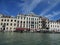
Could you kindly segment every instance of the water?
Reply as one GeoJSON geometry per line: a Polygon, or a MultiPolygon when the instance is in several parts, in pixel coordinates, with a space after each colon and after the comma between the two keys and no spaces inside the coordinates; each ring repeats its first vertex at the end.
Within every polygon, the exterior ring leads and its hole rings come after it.
{"type": "Polygon", "coordinates": [[[13,32],[14,33],[9,32],[11,33],[7,32],[3,33],[4,32],[0,32],[0,45],[60,45],[60,34],[54,34],[42,33],[15,33],[13,32]]]}

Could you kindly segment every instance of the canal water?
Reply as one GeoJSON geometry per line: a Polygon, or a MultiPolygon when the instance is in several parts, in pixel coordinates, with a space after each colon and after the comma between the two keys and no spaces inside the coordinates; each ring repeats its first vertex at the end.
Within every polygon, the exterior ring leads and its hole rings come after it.
{"type": "Polygon", "coordinates": [[[0,32],[0,45],[60,45],[60,34],[55,34],[43,33],[21,33],[9,32],[0,32]]]}

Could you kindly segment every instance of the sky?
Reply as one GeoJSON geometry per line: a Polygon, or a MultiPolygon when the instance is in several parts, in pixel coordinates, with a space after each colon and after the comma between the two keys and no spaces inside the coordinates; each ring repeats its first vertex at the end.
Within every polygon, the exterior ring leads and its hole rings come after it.
{"type": "Polygon", "coordinates": [[[33,13],[37,15],[45,16],[46,17],[50,19],[51,20],[56,20],[60,19],[60,0],[0,0],[0,13],[7,15],[15,16],[20,13],[21,14],[28,14],[32,12],[33,13]]]}

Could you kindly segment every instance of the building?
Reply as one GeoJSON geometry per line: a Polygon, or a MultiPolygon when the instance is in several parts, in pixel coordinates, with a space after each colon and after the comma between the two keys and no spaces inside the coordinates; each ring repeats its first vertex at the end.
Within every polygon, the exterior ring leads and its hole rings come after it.
{"type": "Polygon", "coordinates": [[[58,21],[52,21],[45,17],[36,15],[31,13],[29,14],[24,15],[22,14],[18,14],[16,17],[8,16],[1,14],[0,15],[0,30],[10,31],[14,31],[18,29],[18,30],[29,31],[33,32],[37,31],[46,30],[59,32],[58,31],[60,32],[60,22],[58,21]]]}
{"type": "Polygon", "coordinates": [[[39,30],[44,29],[48,28],[49,24],[48,25],[49,21],[46,17],[39,16],[34,14],[30,14],[24,15],[20,14],[16,16],[18,17],[17,18],[18,22],[17,21],[18,26],[17,27],[24,30],[28,30],[27,29],[33,32],[36,31],[41,31],[39,30]]]}
{"type": "Polygon", "coordinates": [[[17,17],[18,23],[17,23],[19,28],[24,28],[24,30],[28,29],[28,30],[32,31],[32,32],[37,30],[38,28],[39,22],[39,18],[35,15],[34,14],[22,15],[18,14],[20,15],[17,15],[17,17]]]}
{"type": "Polygon", "coordinates": [[[60,32],[60,23],[55,21],[50,21],[49,24],[49,31],[60,32]]]}
{"type": "Polygon", "coordinates": [[[17,22],[16,18],[9,16],[5,16],[7,15],[0,14],[0,30],[3,30],[3,29],[4,27],[5,29],[4,28],[5,31],[14,31],[15,30],[17,26],[17,22]]]}

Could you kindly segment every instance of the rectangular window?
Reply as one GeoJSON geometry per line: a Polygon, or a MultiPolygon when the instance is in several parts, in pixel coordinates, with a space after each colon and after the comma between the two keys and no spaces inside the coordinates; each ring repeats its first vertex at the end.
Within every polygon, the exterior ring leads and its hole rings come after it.
{"type": "Polygon", "coordinates": [[[31,28],[34,28],[34,25],[31,25],[31,28]]]}
{"type": "Polygon", "coordinates": [[[11,22],[13,21],[12,19],[11,22]]]}
{"type": "Polygon", "coordinates": [[[34,18],[31,18],[31,20],[34,20],[34,18]]]}
{"type": "Polygon", "coordinates": [[[25,20],[23,23],[25,24],[25,20]]]}
{"type": "Polygon", "coordinates": [[[31,24],[34,24],[34,22],[31,22],[31,24]]]}
{"type": "Polygon", "coordinates": [[[3,23],[0,24],[3,25],[3,23]]]}
{"type": "Polygon", "coordinates": [[[16,22],[16,20],[13,21],[16,22]]]}
{"type": "Polygon", "coordinates": [[[8,26],[6,29],[8,30],[8,26]]]}
{"type": "Polygon", "coordinates": [[[12,26],[12,22],[10,25],[12,26]]]}
{"type": "Polygon", "coordinates": [[[8,22],[7,25],[8,27],[8,22]]]}
{"type": "Polygon", "coordinates": [[[30,21],[30,18],[29,19],[30,21]]]}
{"type": "Polygon", "coordinates": [[[15,26],[16,26],[15,22],[14,25],[15,26]]]}
{"type": "Polygon", "coordinates": [[[39,25],[40,27],[40,24],[39,25]]]}
{"type": "Polygon", "coordinates": [[[22,21],[21,22],[22,24],[22,21]]]}
{"type": "Polygon", "coordinates": [[[3,21],[3,19],[0,20],[3,21]]]}
{"type": "Polygon", "coordinates": [[[16,22],[19,23],[19,21],[16,22]]]}
{"type": "Polygon", "coordinates": [[[51,26],[52,28],[52,25],[51,26]]]}
{"type": "Polygon", "coordinates": [[[24,18],[25,20],[25,17],[24,18]]]}
{"type": "Polygon", "coordinates": [[[28,21],[28,16],[27,19],[28,21]]]}
{"type": "Polygon", "coordinates": [[[21,18],[22,20],[22,17],[21,18]]]}
{"type": "Polygon", "coordinates": [[[36,22],[35,23],[36,25],[36,22]]]}
{"type": "Polygon", "coordinates": [[[7,19],[3,20],[6,21],[6,20],[7,19]]]}

